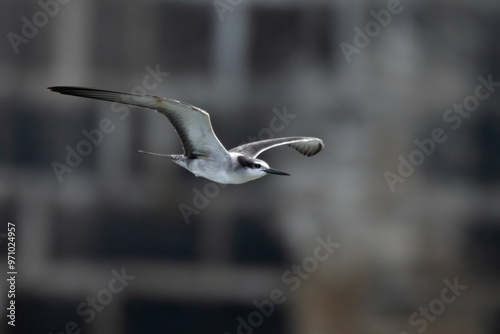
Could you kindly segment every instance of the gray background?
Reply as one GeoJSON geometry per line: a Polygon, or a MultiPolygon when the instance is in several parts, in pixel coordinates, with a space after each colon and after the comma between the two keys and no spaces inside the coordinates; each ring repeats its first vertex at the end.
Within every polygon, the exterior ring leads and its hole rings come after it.
{"type": "MultiPolygon", "coordinates": [[[[443,118],[448,109],[475,93],[479,76],[500,81],[500,3],[496,1],[402,1],[388,25],[373,33],[370,43],[347,60],[340,46],[342,42],[354,45],[355,29],[375,20],[369,11],[386,9],[388,1],[221,1],[232,7],[220,17],[211,1],[71,1],[51,8],[54,16],[45,15],[36,1],[12,1],[0,3],[0,25],[3,36],[0,57],[0,233],[7,233],[7,221],[17,224],[16,330],[25,333],[60,333],[73,320],[84,333],[237,333],[238,317],[246,320],[256,309],[253,302],[268,299],[275,288],[286,292],[286,301],[252,330],[256,333],[500,333],[500,294],[500,157],[499,91],[494,92],[454,130],[443,118]],[[220,187],[210,181],[196,177],[167,160],[141,155],[139,149],[164,153],[181,153],[180,142],[167,119],[152,111],[135,108],[122,120],[109,103],[59,95],[45,89],[55,85],[77,85],[129,92],[144,81],[148,66],[169,73],[150,94],[182,100],[209,111],[217,137],[228,149],[254,137],[305,135],[322,138],[326,146],[320,154],[308,159],[285,147],[261,155],[273,167],[293,174],[288,177],[270,176],[244,185],[220,187]],[[448,137],[392,192],[383,173],[397,173],[400,155],[406,160],[418,148],[414,141],[429,138],[434,128],[441,128],[448,137]],[[115,127],[60,183],[52,167],[54,161],[65,163],[67,146],[74,148],[106,117],[115,127]],[[88,323],[76,311],[79,304],[99,294],[122,268],[135,278],[88,323]],[[294,292],[281,276],[294,265],[309,264],[319,241],[329,238],[340,246],[304,278],[294,292]],[[38,31],[15,51],[9,39],[9,32],[22,36],[23,19],[39,21],[38,31]],[[455,280],[468,287],[450,304],[439,302],[445,283],[455,280]],[[409,322],[412,314],[432,305],[438,314],[424,325],[409,322]],[[178,207],[197,210],[185,220],[178,207]],[[275,117],[285,110],[291,117],[281,124],[275,117]]],[[[7,281],[0,280],[1,332],[13,332],[6,322],[7,281]]],[[[6,253],[7,240],[0,234],[2,254],[6,253]]],[[[1,270],[7,273],[6,260],[2,255],[1,270]]]]}

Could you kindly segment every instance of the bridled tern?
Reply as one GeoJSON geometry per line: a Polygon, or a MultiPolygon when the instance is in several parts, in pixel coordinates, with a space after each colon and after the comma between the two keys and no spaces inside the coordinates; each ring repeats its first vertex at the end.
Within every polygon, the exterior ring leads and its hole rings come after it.
{"type": "Polygon", "coordinates": [[[167,158],[196,175],[222,184],[239,184],[260,178],[268,174],[285,175],[289,174],[272,168],[264,161],[256,158],[259,154],[271,148],[283,145],[287,145],[293,148],[305,156],[312,156],[321,151],[324,145],[321,139],[310,137],[288,137],[268,139],[244,144],[227,151],[217,138],[213,131],[208,112],[184,102],[154,96],[133,94],[87,88],[64,86],[49,87],[50,90],[63,94],[115,102],[152,109],[166,116],[178,134],[182,143],[184,154],[164,154],[141,151],[140,152],[167,158]]]}

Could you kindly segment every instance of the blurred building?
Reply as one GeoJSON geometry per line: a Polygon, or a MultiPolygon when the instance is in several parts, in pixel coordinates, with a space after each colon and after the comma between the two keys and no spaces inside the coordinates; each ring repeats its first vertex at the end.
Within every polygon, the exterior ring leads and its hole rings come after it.
{"type": "MultiPolygon", "coordinates": [[[[0,5],[0,25],[5,37],[0,55],[0,126],[0,223],[15,222],[17,230],[17,330],[24,333],[214,333],[500,333],[500,270],[500,93],[495,83],[500,80],[500,3],[492,1],[360,1],[356,2],[316,0],[126,1],[19,2],[0,5]],[[46,86],[71,85],[140,92],[182,100],[209,111],[217,137],[228,148],[253,140],[276,136],[304,135],[321,137],[326,150],[308,160],[284,148],[262,156],[270,165],[291,173],[291,178],[269,177],[240,186],[222,186],[196,177],[170,162],[138,153],[138,149],[166,153],[182,152],[178,139],[165,117],[150,111],[49,93],[46,86]],[[331,255],[299,279],[294,291],[286,273],[312,258],[321,238],[340,245],[331,255]],[[391,186],[386,173],[398,174],[401,158],[408,162],[414,151],[421,151],[418,166],[391,186]],[[465,104],[482,83],[482,94],[491,93],[464,116],[453,110],[455,104],[465,104]],[[456,280],[467,287],[451,303],[440,302],[443,289],[456,280]],[[131,277],[119,292],[112,292],[111,280],[124,272],[131,277]],[[285,292],[284,303],[266,304],[276,290],[285,292]],[[441,129],[446,139],[441,143],[431,140],[435,129],[441,129]],[[422,307],[432,310],[428,318],[420,314],[422,307]],[[25,39],[13,41],[11,31],[25,39]],[[417,143],[428,143],[426,152],[417,143]]],[[[0,284],[2,315],[6,307],[8,284],[0,284]]],[[[13,332],[3,315],[2,332],[13,332]]],[[[6,239],[1,240],[0,249],[6,250],[6,239]]]]}

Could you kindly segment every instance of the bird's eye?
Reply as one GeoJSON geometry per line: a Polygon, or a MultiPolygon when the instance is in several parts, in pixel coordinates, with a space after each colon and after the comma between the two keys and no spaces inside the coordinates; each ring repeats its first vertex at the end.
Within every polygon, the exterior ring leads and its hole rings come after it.
{"type": "Polygon", "coordinates": [[[256,163],[255,165],[254,163],[254,168],[261,168],[261,164],[256,163]]]}

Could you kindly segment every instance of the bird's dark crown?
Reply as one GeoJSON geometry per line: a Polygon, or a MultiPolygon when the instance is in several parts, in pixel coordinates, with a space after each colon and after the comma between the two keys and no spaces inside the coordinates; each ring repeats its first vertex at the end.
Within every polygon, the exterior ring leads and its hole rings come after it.
{"type": "Polygon", "coordinates": [[[256,160],[251,158],[241,155],[237,157],[237,159],[240,165],[245,168],[259,168],[262,166],[254,161],[256,160]]]}

